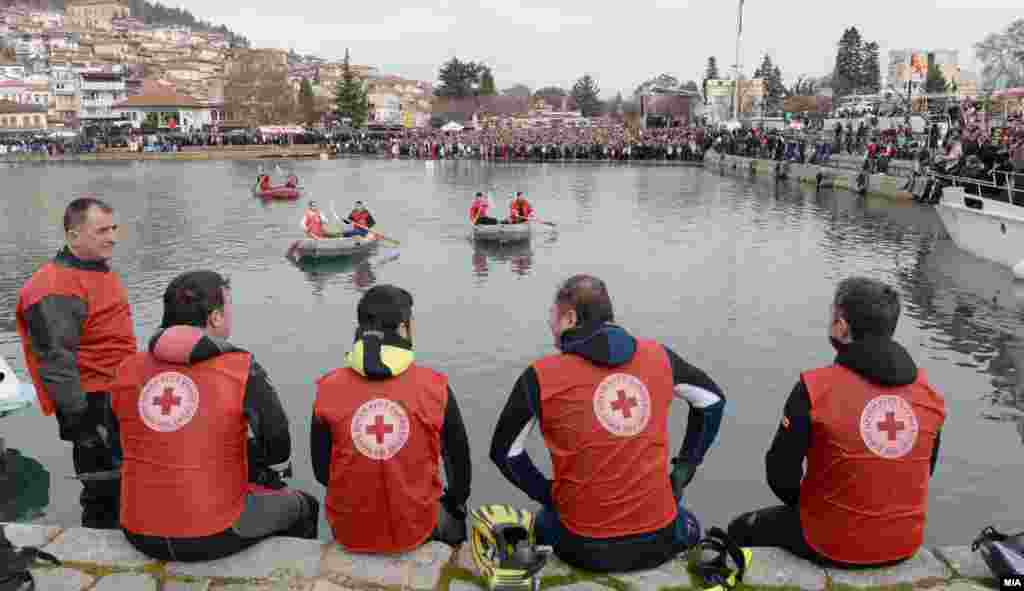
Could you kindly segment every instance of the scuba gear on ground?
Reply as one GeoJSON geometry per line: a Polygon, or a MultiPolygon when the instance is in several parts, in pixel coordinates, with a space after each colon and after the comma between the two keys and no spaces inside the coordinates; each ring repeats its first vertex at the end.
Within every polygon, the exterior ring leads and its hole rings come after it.
{"type": "Polygon", "coordinates": [[[982,530],[971,546],[972,551],[980,551],[983,559],[994,576],[999,579],[1007,577],[1024,576],[1024,532],[1012,535],[1007,535],[997,531],[994,527],[990,526],[982,530]]]}
{"type": "Polygon", "coordinates": [[[752,552],[746,548],[740,548],[721,528],[713,527],[708,530],[706,537],[691,549],[688,554],[688,561],[691,571],[698,575],[703,582],[705,591],[731,589],[741,582],[752,561],[752,552]],[[732,560],[731,567],[728,559],[732,560]]]}
{"type": "Polygon", "coordinates": [[[15,550],[14,546],[7,538],[2,527],[0,527],[0,591],[35,591],[35,582],[29,569],[38,558],[58,566],[62,564],[55,556],[33,547],[25,547],[15,550]]]}
{"type": "Polygon", "coordinates": [[[538,590],[540,585],[539,572],[543,569],[552,550],[550,546],[535,546],[534,515],[528,511],[516,509],[508,505],[484,505],[472,512],[471,550],[474,562],[480,574],[486,580],[490,591],[538,590]]]}

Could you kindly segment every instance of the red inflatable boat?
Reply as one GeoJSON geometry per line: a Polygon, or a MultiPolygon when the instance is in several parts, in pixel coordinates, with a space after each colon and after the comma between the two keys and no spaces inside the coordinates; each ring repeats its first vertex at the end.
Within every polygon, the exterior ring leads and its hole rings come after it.
{"type": "Polygon", "coordinates": [[[257,189],[254,190],[254,195],[266,199],[277,199],[290,200],[299,198],[300,194],[299,189],[285,186],[280,186],[278,187],[273,187],[264,191],[257,189]]]}

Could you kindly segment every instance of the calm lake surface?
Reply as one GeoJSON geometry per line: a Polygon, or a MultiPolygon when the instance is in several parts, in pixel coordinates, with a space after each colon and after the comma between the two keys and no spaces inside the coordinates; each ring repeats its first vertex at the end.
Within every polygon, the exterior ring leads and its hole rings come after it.
{"type": "MultiPolygon", "coordinates": [[[[299,268],[283,256],[296,237],[305,201],[263,203],[249,194],[258,162],[153,162],[7,166],[0,169],[0,353],[27,379],[13,317],[18,288],[63,244],[60,220],[65,204],[82,193],[95,193],[116,205],[123,230],[113,263],[128,287],[139,337],[145,342],[160,320],[164,286],[181,271],[207,267],[231,276],[235,306],[234,342],[251,350],[268,370],[291,418],[295,485],[323,497],[309,462],[308,437],[315,378],[341,363],[352,341],[358,297],[374,283],[393,283],[409,289],[415,297],[417,360],[449,374],[469,430],[474,460],[473,503],[510,502],[533,508],[533,504],[504,480],[487,456],[493,427],[516,377],[533,359],[553,351],[545,319],[557,283],[572,273],[589,272],[607,280],[619,322],[636,334],[660,340],[709,373],[724,389],[729,401],[720,436],[686,495],[705,526],[723,524],[740,512],[777,502],[765,482],[763,458],[799,371],[829,363],[834,355],[825,335],[829,304],[836,281],[852,274],[870,275],[896,285],[904,298],[898,337],[945,395],[949,414],[943,435],[941,460],[932,483],[928,541],[965,545],[988,523],[1007,531],[1024,528],[1024,512],[1011,504],[1019,493],[1024,435],[1024,396],[1016,378],[1024,356],[1024,289],[1014,284],[1010,272],[957,250],[932,208],[784,185],[690,167],[341,160],[281,163],[328,212],[332,201],[343,216],[357,198],[367,203],[383,232],[401,241],[399,249],[384,248],[366,260],[299,268]],[[529,246],[481,247],[468,238],[467,208],[475,190],[492,190],[501,203],[511,191],[524,190],[544,219],[557,222],[557,231],[539,230],[529,246]]],[[[58,440],[55,420],[34,411],[0,420],[7,444],[44,465],[50,476],[49,500],[40,519],[78,526],[80,516],[69,445],[58,440]]],[[[673,415],[673,449],[678,449],[686,414],[682,406],[673,415]]]]}

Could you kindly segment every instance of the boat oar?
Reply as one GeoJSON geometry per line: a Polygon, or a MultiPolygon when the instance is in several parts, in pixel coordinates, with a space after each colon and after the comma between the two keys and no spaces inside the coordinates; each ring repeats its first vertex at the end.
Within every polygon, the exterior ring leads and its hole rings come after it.
{"type": "Polygon", "coordinates": [[[531,221],[549,226],[554,228],[557,227],[557,224],[553,222],[545,221],[537,219],[538,218],[531,217],[530,220],[531,221]]]}
{"type": "MultiPolygon", "coordinates": [[[[351,220],[347,220],[354,226],[366,230],[374,234],[385,241],[393,244],[396,246],[400,246],[400,242],[392,238],[386,236],[377,231],[371,229],[363,225],[351,220]]],[[[336,211],[334,202],[332,200],[331,204],[332,212],[339,224],[343,223],[336,211]]]]}

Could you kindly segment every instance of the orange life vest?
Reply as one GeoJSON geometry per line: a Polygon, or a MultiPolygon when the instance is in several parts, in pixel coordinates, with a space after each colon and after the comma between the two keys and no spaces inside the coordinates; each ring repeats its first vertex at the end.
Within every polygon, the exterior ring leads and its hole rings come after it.
{"type": "Polygon", "coordinates": [[[126,360],[120,368],[112,392],[112,406],[119,423],[124,456],[121,472],[121,525],[133,534],[174,538],[204,537],[224,531],[234,523],[244,511],[248,477],[247,435],[248,425],[243,408],[245,392],[251,361],[250,353],[232,352],[189,366],[161,362],[148,353],[139,353],[126,360]]]}
{"type": "Polygon", "coordinates": [[[357,224],[366,227],[369,221],[369,211],[359,211],[353,210],[353,212],[349,215],[349,219],[357,224]]]}
{"type": "Polygon", "coordinates": [[[336,540],[350,551],[376,553],[396,553],[411,550],[427,540],[436,526],[442,489],[440,475],[441,433],[447,401],[448,380],[445,375],[414,364],[394,378],[370,381],[349,368],[333,370],[318,381],[314,413],[329,426],[332,436],[330,479],[325,500],[326,513],[336,540]]]}
{"type": "Polygon", "coordinates": [[[322,237],[325,235],[322,222],[322,218],[318,212],[307,211],[306,210],[304,217],[304,226],[307,232],[316,237],[322,237]]]}
{"type": "Polygon", "coordinates": [[[926,519],[930,462],[937,434],[945,418],[944,398],[927,382],[924,370],[919,369],[916,382],[905,386],[883,387],[873,383],[839,364],[801,374],[808,391],[811,408],[811,444],[807,457],[807,471],[801,485],[799,505],[801,523],[807,543],[819,553],[833,560],[850,564],[877,564],[904,559],[914,554],[922,543],[926,519]]]}
{"type": "Polygon", "coordinates": [[[137,344],[126,290],[117,273],[77,269],[52,261],[42,266],[20,290],[16,311],[16,329],[22,341],[24,356],[44,415],[54,415],[56,406],[39,374],[39,361],[31,346],[25,312],[47,296],[68,296],[78,298],[86,303],[88,314],[84,322],[79,341],[77,360],[82,390],[88,393],[108,392],[118,366],[126,358],[137,352],[137,344]]]}
{"type": "Polygon", "coordinates": [[[514,221],[528,219],[534,211],[528,201],[524,198],[513,199],[510,205],[510,218],[514,221]]]}
{"type": "Polygon", "coordinates": [[[486,200],[476,199],[472,203],[469,212],[470,220],[472,221],[487,216],[489,205],[486,200]]]}
{"type": "Polygon", "coordinates": [[[677,516],[677,508],[668,477],[668,416],[674,394],[670,362],[664,348],[654,341],[638,341],[638,348],[632,360],[623,365],[611,368],[598,366],[575,354],[559,354],[544,358],[534,364],[540,389],[541,427],[552,461],[554,474],[553,497],[559,517],[567,529],[580,536],[602,539],[654,532],[671,523],[677,516]]]}

